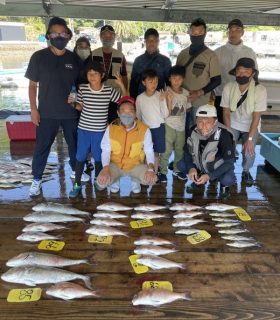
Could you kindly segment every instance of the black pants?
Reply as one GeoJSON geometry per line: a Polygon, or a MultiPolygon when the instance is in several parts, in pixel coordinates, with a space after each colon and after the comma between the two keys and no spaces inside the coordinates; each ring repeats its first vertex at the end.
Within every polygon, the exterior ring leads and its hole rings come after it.
{"type": "Polygon", "coordinates": [[[220,96],[216,96],[215,101],[215,105],[217,112],[217,117],[219,122],[223,124],[223,107],[220,106],[222,97],[220,96]]]}
{"type": "Polygon", "coordinates": [[[35,179],[41,179],[45,168],[50,151],[52,145],[61,126],[63,130],[64,137],[68,146],[68,151],[70,159],[70,165],[73,171],[75,168],[76,161],[77,141],[77,129],[78,119],[41,119],[39,125],[36,129],[36,141],[32,164],[32,173],[35,179]]]}

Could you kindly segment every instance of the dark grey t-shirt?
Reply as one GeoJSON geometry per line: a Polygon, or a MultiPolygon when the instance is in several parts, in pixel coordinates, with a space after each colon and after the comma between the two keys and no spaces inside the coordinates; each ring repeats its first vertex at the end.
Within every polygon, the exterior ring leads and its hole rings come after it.
{"type": "Polygon", "coordinates": [[[75,55],[75,54],[67,50],[63,56],[55,56],[50,49],[46,48],[38,51],[33,54],[31,58],[26,72],[25,77],[32,81],[39,83],[38,106],[39,113],[42,118],[57,119],[69,119],[78,118],[78,112],[67,103],[67,98],[71,90],[71,88],[77,81],[82,64],[75,55]]]}

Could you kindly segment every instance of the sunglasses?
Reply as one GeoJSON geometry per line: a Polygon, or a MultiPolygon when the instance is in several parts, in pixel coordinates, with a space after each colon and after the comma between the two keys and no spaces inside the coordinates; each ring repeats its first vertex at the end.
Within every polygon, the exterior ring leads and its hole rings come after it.
{"type": "Polygon", "coordinates": [[[65,32],[59,33],[55,32],[51,32],[49,35],[49,38],[53,39],[59,37],[61,37],[67,39],[69,38],[69,34],[65,32]]]}

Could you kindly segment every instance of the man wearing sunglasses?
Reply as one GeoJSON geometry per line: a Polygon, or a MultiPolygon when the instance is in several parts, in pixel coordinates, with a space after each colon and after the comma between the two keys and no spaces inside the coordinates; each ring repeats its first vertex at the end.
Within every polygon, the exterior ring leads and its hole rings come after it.
{"type": "Polygon", "coordinates": [[[70,160],[70,165],[73,171],[75,169],[76,155],[76,137],[78,117],[78,112],[67,103],[67,98],[71,90],[72,86],[75,86],[82,64],[74,53],[66,49],[67,44],[72,36],[72,31],[68,28],[65,20],[59,17],[55,17],[50,20],[45,38],[51,43],[49,47],[38,51],[33,54],[31,58],[26,72],[25,77],[29,79],[29,96],[32,122],[37,126],[36,133],[36,143],[33,156],[32,169],[32,173],[34,177],[29,193],[30,196],[36,196],[40,194],[43,174],[50,151],[52,145],[60,127],[62,127],[64,136],[67,143],[70,160]],[[37,92],[38,94],[38,104],[37,101],[37,92]]]}

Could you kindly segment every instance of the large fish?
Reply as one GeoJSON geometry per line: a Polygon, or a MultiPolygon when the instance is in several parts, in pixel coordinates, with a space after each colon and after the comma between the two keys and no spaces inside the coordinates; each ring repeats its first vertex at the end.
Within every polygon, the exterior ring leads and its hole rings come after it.
{"type": "Polygon", "coordinates": [[[46,290],[46,294],[51,296],[65,300],[69,300],[74,299],[88,297],[99,297],[99,295],[97,291],[93,291],[83,287],[83,286],[74,283],[68,282],[61,282],[52,286],[46,290]]]}
{"type": "Polygon", "coordinates": [[[140,255],[137,259],[137,263],[147,266],[154,270],[165,269],[174,268],[185,269],[185,265],[184,264],[175,262],[158,256],[150,255],[140,255]]]}
{"type": "Polygon", "coordinates": [[[95,235],[100,236],[124,236],[128,237],[128,235],[127,233],[117,229],[113,227],[103,226],[98,226],[94,225],[92,226],[86,230],[86,233],[95,235]]]}
{"type": "Polygon", "coordinates": [[[174,243],[168,240],[162,238],[151,236],[145,235],[147,236],[142,236],[136,240],[134,242],[135,245],[174,245],[174,243]]]}
{"type": "Polygon", "coordinates": [[[206,221],[202,219],[176,219],[172,224],[173,227],[189,227],[200,223],[204,223],[206,221]]]}
{"type": "Polygon", "coordinates": [[[256,240],[252,237],[246,237],[238,235],[224,235],[226,236],[222,236],[222,239],[226,240],[235,241],[254,241],[256,240]]]}
{"type": "Polygon", "coordinates": [[[161,214],[152,212],[138,212],[131,215],[132,220],[133,219],[154,219],[165,218],[169,218],[169,216],[165,214],[161,214]]]}
{"type": "Polygon", "coordinates": [[[134,208],[117,203],[109,202],[108,202],[97,206],[97,210],[112,211],[126,211],[131,210],[134,208]]]}
{"type": "Polygon", "coordinates": [[[51,223],[32,223],[24,227],[22,231],[25,232],[45,232],[57,230],[63,229],[67,229],[68,228],[64,226],[51,223]]]}
{"type": "Polygon", "coordinates": [[[241,224],[241,221],[237,221],[235,222],[222,222],[215,225],[218,228],[227,228],[231,227],[238,226],[241,224]]]}
{"type": "Polygon", "coordinates": [[[82,211],[69,206],[66,206],[58,203],[46,202],[48,203],[43,203],[35,205],[32,209],[32,210],[37,211],[47,211],[56,212],[68,215],[82,215],[87,216],[91,213],[83,211],[82,211]]]}
{"type": "Polygon", "coordinates": [[[98,212],[92,215],[96,218],[102,218],[117,219],[126,218],[129,216],[115,212],[98,212]]]}
{"type": "Polygon", "coordinates": [[[145,204],[140,204],[135,207],[134,206],[134,210],[139,211],[154,211],[159,210],[166,209],[166,206],[153,204],[147,203],[145,204]]]}
{"type": "Polygon", "coordinates": [[[205,214],[205,213],[200,211],[194,212],[196,211],[192,212],[185,212],[183,211],[178,213],[173,216],[176,219],[184,218],[183,219],[191,218],[205,214]]]}
{"type": "Polygon", "coordinates": [[[201,231],[200,229],[192,228],[187,228],[185,229],[180,229],[175,231],[175,235],[176,234],[191,235],[197,233],[201,231]]]}
{"type": "Polygon", "coordinates": [[[59,213],[53,212],[34,212],[29,214],[24,217],[23,218],[24,221],[33,222],[59,222],[63,223],[70,222],[84,222],[84,220],[82,218],[73,216],[71,215],[67,215],[59,213]]]}
{"type": "Polygon", "coordinates": [[[202,209],[202,207],[194,205],[187,203],[174,203],[176,204],[172,204],[169,208],[169,210],[176,211],[190,211],[202,209]]]}
{"type": "Polygon", "coordinates": [[[41,232],[25,232],[15,238],[21,241],[36,242],[44,240],[59,240],[63,238],[60,236],[49,235],[49,234],[41,232]]]}
{"type": "Polygon", "coordinates": [[[235,242],[227,243],[225,244],[232,247],[240,248],[251,247],[261,247],[261,246],[258,242],[254,241],[253,242],[251,241],[233,241],[235,242]]]}
{"type": "Polygon", "coordinates": [[[221,203],[212,203],[206,206],[205,207],[206,210],[217,211],[223,211],[232,210],[238,208],[237,206],[234,206],[221,203]]]}
{"type": "Polygon", "coordinates": [[[178,250],[171,248],[166,248],[155,245],[145,245],[137,247],[134,249],[134,253],[138,255],[157,255],[155,256],[161,255],[165,255],[171,253],[177,252],[178,250]]]}
{"type": "Polygon", "coordinates": [[[126,224],[116,220],[107,218],[105,219],[100,218],[96,218],[92,220],[91,219],[90,224],[104,226],[126,226],[126,224]]]}
{"type": "Polygon", "coordinates": [[[176,301],[177,300],[191,300],[191,299],[188,293],[178,293],[174,292],[164,289],[146,289],[141,291],[133,297],[132,303],[134,306],[139,305],[158,306],[176,301]]]}
{"type": "Polygon", "coordinates": [[[53,283],[57,283],[66,281],[70,281],[78,279],[82,280],[89,289],[92,289],[90,278],[89,276],[79,274],[57,268],[43,267],[39,267],[35,266],[29,267],[17,267],[9,269],[8,271],[2,274],[1,279],[7,282],[15,283],[19,283],[31,286],[35,286],[38,284],[53,283]]]}
{"type": "Polygon", "coordinates": [[[217,231],[221,234],[235,235],[234,234],[246,233],[249,232],[247,229],[243,228],[233,228],[231,229],[221,229],[217,231]]]}
{"type": "Polygon", "coordinates": [[[6,265],[10,267],[29,266],[37,266],[56,267],[60,267],[76,265],[81,264],[89,264],[89,263],[87,259],[71,259],[52,254],[36,252],[25,252],[27,253],[22,253],[12,258],[7,261],[6,265]]]}

